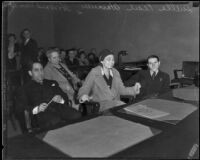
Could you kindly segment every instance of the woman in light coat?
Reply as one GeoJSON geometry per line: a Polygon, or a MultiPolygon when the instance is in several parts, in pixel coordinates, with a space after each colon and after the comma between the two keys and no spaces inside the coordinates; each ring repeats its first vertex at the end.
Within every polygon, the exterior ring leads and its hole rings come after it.
{"type": "Polygon", "coordinates": [[[101,111],[117,106],[124,104],[124,102],[120,101],[120,95],[131,95],[135,96],[139,94],[141,85],[138,83],[134,84],[136,85],[132,87],[125,87],[121,79],[119,72],[114,68],[113,69],[114,63],[114,57],[113,53],[108,50],[104,50],[100,53],[99,62],[100,60],[100,65],[92,69],[86,78],[81,88],[79,89],[78,96],[80,103],[84,103],[83,102],[92,100],[100,103],[100,111],[101,111]]]}

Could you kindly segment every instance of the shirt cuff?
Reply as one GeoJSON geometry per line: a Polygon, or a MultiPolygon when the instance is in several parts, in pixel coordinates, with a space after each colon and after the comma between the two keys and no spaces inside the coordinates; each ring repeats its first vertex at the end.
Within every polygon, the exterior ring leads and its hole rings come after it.
{"type": "Polygon", "coordinates": [[[62,104],[66,103],[65,102],[63,98],[60,102],[62,104]]]}
{"type": "Polygon", "coordinates": [[[32,111],[33,115],[38,114],[39,109],[37,105],[32,111]]]}

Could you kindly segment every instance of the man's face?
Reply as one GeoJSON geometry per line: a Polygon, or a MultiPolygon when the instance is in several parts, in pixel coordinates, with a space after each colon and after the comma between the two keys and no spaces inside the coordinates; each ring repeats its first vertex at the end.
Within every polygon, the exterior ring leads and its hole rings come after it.
{"type": "Polygon", "coordinates": [[[29,75],[33,78],[32,79],[38,82],[41,82],[44,78],[43,66],[39,63],[34,63],[31,71],[29,71],[29,75]]]}
{"type": "Polygon", "coordinates": [[[160,64],[160,60],[159,62],[157,58],[151,58],[148,60],[148,64],[147,64],[150,70],[153,71],[158,71],[160,64]]]}
{"type": "Polygon", "coordinates": [[[27,30],[26,29],[23,33],[23,35],[25,39],[30,39],[31,35],[31,33],[27,30]]]}
{"type": "Polygon", "coordinates": [[[70,58],[74,58],[75,56],[75,52],[73,51],[69,51],[69,56],[70,58]]]}
{"type": "Polygon", "coordinates": [[[52,52],[49,58],[49,61],[53,64],[59,64],[60,60],[60,56],[58,52],[54,51],[56,52],[52,52]]]}
{"type": "Polygon", "coordinates": [[[114,56],[113,55],[109,55],[107,56],[106,56],[102,62],[103,66],[109,69],[113,68],[114,64],[114,56]]]}

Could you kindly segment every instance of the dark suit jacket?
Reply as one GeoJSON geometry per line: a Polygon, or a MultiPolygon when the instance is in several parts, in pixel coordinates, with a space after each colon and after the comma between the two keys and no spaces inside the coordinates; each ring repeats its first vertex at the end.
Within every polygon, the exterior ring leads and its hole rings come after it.
{"type": "MultiPolygon", "coordinates": [[[[61,95],[65,101],[65,103],[68,102],[68,98],[66,94],[60,89],[58,83],[56,82],[57,81],[44,79],[43,82],[43,84],[37,83],[38,82],[32,80],[26,84],[21,88],[20,88],[19,92],[17,96],[17,110],[22,112],[26,109],[28,109],[31,114],[33,109],[33,108],[37,106],[42,103],[47,103],[56,95],[61,95]]],[[[54,103],[53,101],[52,103],[54,103]]]]}
{"type": "Polygon", "coordinates": [[[167,93],[166,97],[167,96],[171,96],[170,83],[170,78],[168,74],[159,70],[159,71],[154,79],[154,81],[152,78],[150,74],[150,70],[140,70],[136,75],[132,76],[129,80],[125,82],[125,85],[130,86],[134,85],[136,82],[140,82],[141,86],[140,94],[138,95],[139,97],[156,96],[161,96],[167,93]]]}
{"type": "Polygon", "coordinates": [[[33,61],[37,60],[37,56],[38,48],[37,43],[34,39],[30,39],[26,45],[22,44],[21,47],[21,63],[23,67],[27,67],[27,65],[31,60],[33,61]]]}
{"type": "Polygon", "coordinates": [[[48,127],[56,124],[62,120],[73,120],[77,119],[81,117],[81,114],[73,108],[68,106],[68,98],[66,94],[60,89],[57,82],[53,80],[51,80],[43,79],[43,84],[37,83],[38,82],[32,80],[24,86],[18,91],[20,91],[17,95],[17,108],[18,114],[17,112],[18,117],[22,130],[26,131],[26,128],[24,123],[23,114],[25,109],[30,111],[29,112],[31,117],[31,125],[34,126],[38,126],[41,128],[48,128],[48,127]],[[53,102],[50,103],[46,110],[35,115],[34,116],[32,112],[34,107],[38,106],[42,103],[47,103],[56,95],[61,95],[65,102],[64,104],[61,104],[53,102]]]}

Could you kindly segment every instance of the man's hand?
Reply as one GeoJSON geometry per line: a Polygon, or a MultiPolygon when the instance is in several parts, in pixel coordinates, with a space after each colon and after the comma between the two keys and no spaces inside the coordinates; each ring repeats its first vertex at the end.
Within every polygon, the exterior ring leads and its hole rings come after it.
{"type": "Polygon", "coordinates": [[[38,107],[38,112],[44,112],[46,109],[48,105],[47,103],[41,103],[38,107]]]}
{"type": "Polygon", "coordinates": [[[52,100],[53,101],[57,103],[62,103],[63,102],[63,98],[59,95],[55,95],[52,100]]]}

